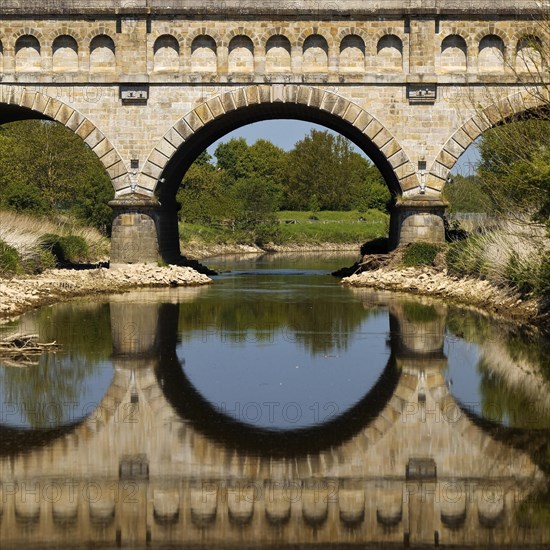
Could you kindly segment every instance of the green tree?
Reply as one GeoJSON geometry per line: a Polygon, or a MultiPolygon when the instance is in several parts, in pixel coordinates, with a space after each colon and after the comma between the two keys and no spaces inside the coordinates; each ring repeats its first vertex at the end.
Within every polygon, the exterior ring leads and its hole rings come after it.
{"type": "Polygon", "coordinates": [[[281,194],[279,188],[265,179],[258,176],[239,180],[233,187],[233,194],[238,205],[235,222],[238,229],[244,232],[247,237],[251,239],[257,244],[262,244],[270,240],[276,239],[278,231],[278,221],[275,213],[279,208],[281,200],[281,194]]]}
{"type": "Polygon", "coordinates": [[[215,154],[217,161],[217,167],[222,169],[231,181],[231,183],[242,178],[246,178],[252,176],[254,171],[252,155],[249,150],[249,146],[244,138],[234,138],[228,141],[220,143],[215,150],[215,154]]]}
{"type": "MultiPolygon", "coordinates": [[[[296,144],[294,148],[288,155],[288,166],[284,205],[287,210],[307,210],[314,196],[320,210],[349,210],[359,204],[365,204],[366,187],[379,181],[378,171],[363,157],[354,151],[349,141],[342,136],[335,136],[327,131],[311,130],[310,134],[296,144]]],[[[384,204],[389,198],[389,193],[384,195],[384,204]]],[[[373,201],[379,205],[381,201],[373,201]]]]}
{"type": "Polygon", "coordinates": [[[465,177],[461,175],[455,175],[450,183],[445,186],[444,192],[445,196],[449,202],[449,211],[454,213],[461,212],[483,213],[490,212],[493,208],[492,202],[490,197],[484,190],[479,178],[475,176],[471,176],[465,177]]]}
{"type": "Polygon", "coordinates": [[[0,205],[20,210],[28,210],[41,213],[48,212],[69,212],[84,221],[107,231],[111,221],[111,211],[107,204],[114,194],[110,179],[97,157],[81,139],[62,125],[54,122],[29,120],[10,124],[2,127],[0,131],[0,205]]]}
{"type": "Polygon", "coordinates": [[[190,168],[183,179],[182,184],[177,194],[177,201],[181,204],[180,217],[183,221],[191,223],[208,224],[234,218],[236,207],[234,199],[230,191],[224,183],[225,175],[224,170],[218,170],[202,156],[190,168]]]}
{"type": "Polygon", "coordinates": [[[548,133],[550,129],[550,121],[543,119],[533,119],[514,122],[487,131],[482,137],[478,146],[481,158],[478,174],[482,190],[488,195],[495,210],[504,215],[523,218],[527,215],[539,222],[547,222],[550,215],[550,147],[548,143],[548,133]]]}

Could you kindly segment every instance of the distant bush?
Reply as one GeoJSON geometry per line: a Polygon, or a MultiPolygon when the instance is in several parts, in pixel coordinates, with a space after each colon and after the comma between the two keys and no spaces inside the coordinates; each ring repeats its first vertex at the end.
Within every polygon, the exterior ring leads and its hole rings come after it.
{"type": "Polygon", "coordinates": [[[0,240],[0,276],[7,276],[14,275],[17,273],[21,272],[22,269],[19,255],[16,249],[8,245],[4,241],[0,240]]]}
{"type": "Polygon", "coordinates": [[[432,265],[440,249],[439,245],[428,243],[411,243],[405,250],[403,256],[403,264],[407,267],[432,265]]]}
{"type": "Polygon", "coordinates": [[[61,236],[54,234],[47,234],[42,237],[41,244],[43,249],[48,250],[53,254],[59,263],[75,263],[85,261],[89,258],[89,251],[87,243],[82,237],[73,235],[61,236]]]}

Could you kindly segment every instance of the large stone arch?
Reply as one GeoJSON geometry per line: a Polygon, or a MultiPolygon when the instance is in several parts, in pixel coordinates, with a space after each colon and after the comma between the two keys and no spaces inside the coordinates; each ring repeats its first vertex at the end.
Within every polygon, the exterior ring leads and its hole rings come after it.
{"type": "Polygon", "coordinates": [[[0,101],[0,124],[21,120],[37,118],[59,122],[75,133],[87,144],[100,160],[111,179],[115,192],[119,192],[130,187],[129,175],[125,165],[119,153],[106,136],[97,128],[95,124],[75,109],[55,98],[31,89],[21,88],[11,88],[9,94],[4,94],[0,101]]]}
{"type": "Polygon", "coordinates": [[[282,85],[254,85],[240,88],[215,96],[183,116],[165,135],[153,150],[145,163],[138,183],[141,191],[149,195],[166,196],[168,180],[173,177],[180,177],[201,151],[212,142],[234,129],[256,121],[280,118],[297,118],[320,123],[342,133],[354,141],[367,153],[382,172],[392,192],[396,195],[412,190],[419,185],[414,167],[400,144],[383,124],[357,104],[342,96],[321,88],[303,85],[282,85]],[[189,156],[177,163],[176,159],[187,147],[189,156]],[[207,135],[216,125],[219,129],[213,138],[207,135]],[[247,111],[254,111],[254,116],[246,117],[247,111]],[[223,123],[223,119],[228,119],[228,125],[223,123]]]}
{"type": "Polygon", "coordinates": [[[240,87],[213,97],[190,111],[169,130],[153,150],[144,164],[135,189],[140,195],[120,196],[120,208],[115,210],[115,218],[125,212],[131,202],[134,208],[149,211],[150,228],[142,230],[148,235],[134,244],[139,253],[128,255],[129,245],[124,243],[129,237],[117,234],[117,246],[112,248],[111,259],[115,264],[139,261],[153,261],[158,253],[168,263],[180,262],[181,255],[179,244],[176,193],[184,174],[200,153],[217,140],[233,130],[254,122],[277,119],[298,119],[323,125],[354,141],[371,159],[381,172],[394,197],[419,189],[419,183],[415,169],[398,141],[380,121],[349,99],[320,87],[278,84],[240,87]]]}
{"type": "Polygon", "coordinates": [[[428,177],[427,186],[438,193],[442,191],[450,172],[464,151],[485,131],[498,125],[514,119],[515,117],[548,104],[550,100],[550,92],[544,87],[538,88],[521,90],[490,104],[473,115],[456,130],[441,149],[430,169],[428,177]]]}

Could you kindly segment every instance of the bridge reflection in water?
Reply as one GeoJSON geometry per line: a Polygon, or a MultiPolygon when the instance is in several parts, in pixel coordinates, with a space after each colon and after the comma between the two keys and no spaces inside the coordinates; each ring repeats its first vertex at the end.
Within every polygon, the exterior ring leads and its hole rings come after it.
{"type": "Polygon", "coordinates": [[[148,302],[143,292],[134,301],[116,297],[110,304],[115,374],[108,391],[96,411],[82,422],[58,429],[26,432],[4,428],[0,451],[0,538],[3,548],[25,545],[58,544],[180,545],[213,547],[314,544],[369,544],[390,543],[416,545],[535,545],[550,541],[550,526],[530,525],[522,519],[521,508],[536,489],[548,481],[532,450],[539,432],[520,432],[484,421],[465,411],[448,390],[444,375],[447,363],[444,347],[447,307],[433,305],[431,319],[414,320],[400,303],[370,292],[365,307],[382,307],[389,311],[391,356],[378,382],[363,400],[325,424],[290,432],[277,432],[246,425],[215,410],[188,380],[177,356],[179,303],[148,302]]]}

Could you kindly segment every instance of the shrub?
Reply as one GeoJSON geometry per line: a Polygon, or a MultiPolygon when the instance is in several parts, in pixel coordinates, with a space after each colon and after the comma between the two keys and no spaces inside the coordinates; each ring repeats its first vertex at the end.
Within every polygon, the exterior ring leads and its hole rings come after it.
{"type": "Polygon", "coordinates": [[[21,272],[21,267],[20,258],[18,253],[16,249],[8,245],[4,241],[0,240],[0,276],[9,276],[21,272]]]}
{"type": "Polygon", "coordinates": [[[61,236],[54,234],[45,234],[41,241],[41,245],[45,250],[49,250],[55,257],[59,263],[75,263],[84,261],[88,259],[89,253],[88,246],[84,238],[75,235],[61,236]]]}
{"type": "Polygon", "coordinates": [[[411,243],[405,250],[403,256],[403,264],[408,267],[432,265],[440,249],[439,245],[428,243],[411,243]]]}
{"type": "Polygon", "coordinates": [[[50,250],[42,248],[38,248],[33,254],[22,260],[23,269],[27,273],[35,274],[42,273],[44,270],[56,267],[57,260],[50,250]]]}
{"type": "Polygon", "coordinates": [[[537,285],[538,272],[532,270],[532,266],[524,264],[521,261],[517,252],[512,252],[509,257],[506,267],[506,279],[511,285],[518,289],[520,293],[525,294],[532,292],[537,285]]]}

